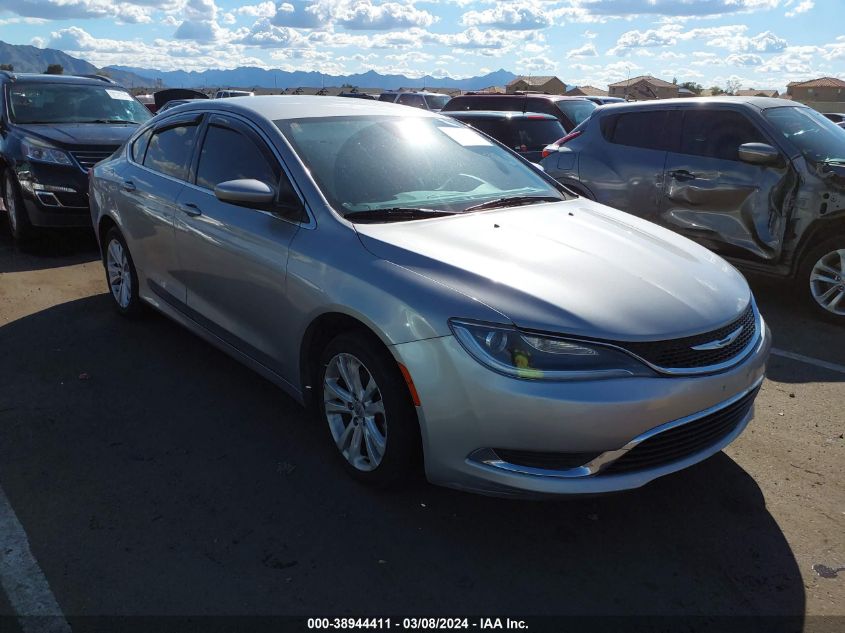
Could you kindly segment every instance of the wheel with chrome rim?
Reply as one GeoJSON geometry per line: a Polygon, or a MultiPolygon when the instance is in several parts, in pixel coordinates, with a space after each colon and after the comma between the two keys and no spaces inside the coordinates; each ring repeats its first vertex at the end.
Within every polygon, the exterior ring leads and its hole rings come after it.
{"type": "Polygon", "coordinates": [[[814,247],[805,255],[799,278],[805,286],[811,308],[818,315],[833,321],[845,324],[845,236],[833,236],[814,247]]]}
{"type": "Polygon", "coordinates": [[[332,441],[348,472],[358,479],[378,485],[394,484],[406,478],[416,464],[419,451],[419,429],[415,411],[406,385],[393,358],[378,339],[363,332],[348,332],[340,335],[331,341],[322,355],[319,374],[319,409],[332,441]]]}
{"type": "Polygon", "coordinates": [[[33,235],[33,230],[27,213],[25,209],[21,195],[16,182],[10,171],[6,171],[3,181],[3,201],[7,214],[10,228],[13,238],[18,241],[24,241],[30,239],[33,235]]]}
{"type": "Polygon", "coordinates": [[[140,302],[137,291],[137,274],[124,238],[116,228],[111,228],[104,238],[104,264],[107,282],[114,305],[121,314],[129,316],[136,314],[140,309],[140,302]]]}

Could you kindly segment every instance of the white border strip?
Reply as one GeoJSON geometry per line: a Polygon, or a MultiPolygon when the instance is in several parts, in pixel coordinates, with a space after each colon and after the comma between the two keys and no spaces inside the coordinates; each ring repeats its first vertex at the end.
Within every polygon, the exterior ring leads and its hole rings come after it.
{"type": "Polygon", "coordinates": [[[838,364],[829,362],[776,348],[772,348],[771,352],[773,355],[782,357],[800,362],[840,373],[845,374],[845,365],[838,364]]]}
{"type": "Polygon", "coordinates": [[[50,589],[46,578],[37,563],[30,549],[27,536],[3,490],[0,487],[0,585],[17,617],[24,633],[71,633],[71,629],[50,589]]]}

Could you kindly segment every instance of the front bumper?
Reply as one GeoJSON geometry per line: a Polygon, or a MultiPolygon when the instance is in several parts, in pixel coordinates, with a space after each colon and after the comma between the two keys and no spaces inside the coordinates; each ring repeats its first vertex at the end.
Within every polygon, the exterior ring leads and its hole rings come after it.
{"type": "Polygon", "coordinates": [[[31,224],[37,227],[91,227],[91,221],[88,197],[88,176],[79,167],[27,162],[18,165],[15,170],[21,191],[25,208],[31,224]]]}
{"type": "Polygon", "coordinates": [[[633,377],[604,380],[561,382],[525,381],[496,374],[478,363],[450,336],[393,346],[397,359],[407,367],[420,398],[419,414],[427,477],[432,483],[470,491],[506,496],[537,496],[571,494],[598,494],[632,489],[706,459],[734,440],[754,416],[750,406],[727,433],[693,453],[671,461],[636,470],[617,472],[602,469],[642,440],[661,430],[701,418],[728,405],[747,394],[749,398],[762,381],[771,344],[771,333],[763,323],[762,334],[752,352],[739,364],[717,374],[690,376],[633,377]],[[513,451],[600,454],[601,468],[575,470],[512,468],[491,456],[491,448],[513,451]]]}

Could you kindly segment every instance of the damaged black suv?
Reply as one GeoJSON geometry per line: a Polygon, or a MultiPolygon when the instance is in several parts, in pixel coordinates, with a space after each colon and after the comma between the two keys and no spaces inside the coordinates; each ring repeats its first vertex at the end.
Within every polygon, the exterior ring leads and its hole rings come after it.
{"type": "Polygon", "coordinates": [[[794,281],[800,294],[817,314],[845,324],[845,131],[811,108],[783,99],[747,97],[677,99],[604,106],[564,138],[544,149],[544,170],[583,196],[661,224],[705,245],[746,270],[772,274],[794,281]]]}
{"type": "Polygon", "coordinates": [[[0,187],[13,238],[19,241],[28,239],[41,227],[83,227],[92,225],[88,202],[88,169],[109,156],[136,130],[138,125],[151,117],[149,111],[124,88],[103,77],[89,77],[23,74],[0,71],[0,187]]]}

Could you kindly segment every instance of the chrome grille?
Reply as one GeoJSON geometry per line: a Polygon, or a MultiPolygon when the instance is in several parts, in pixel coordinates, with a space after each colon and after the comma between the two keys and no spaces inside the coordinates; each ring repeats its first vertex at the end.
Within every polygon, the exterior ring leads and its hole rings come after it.
{"type": "Polygon", "coordinates": [[[111,156],[118,148],[118,145],[113,147],[107,147],[89,150],[81,150],[71,151],[72,155],[84,171],[94,167],[97,163],[111,156]]]}
{"type": "Polygon", "coordinates": [[[627,342],[615,344],[629,351],[657,367],[668,369],[698,369],[719,365],[731,360],[739,354],[757,337],[757,322],[755,310],[752,302],[739,318],[719,329],[702,334],[684,338],[653,342],[627,342]],[[738,337],[728,345],[720,349],[704,350],[695,350],[694,347],[723,339],[737,330],[740,326],[742,330],[738,337]]]}

